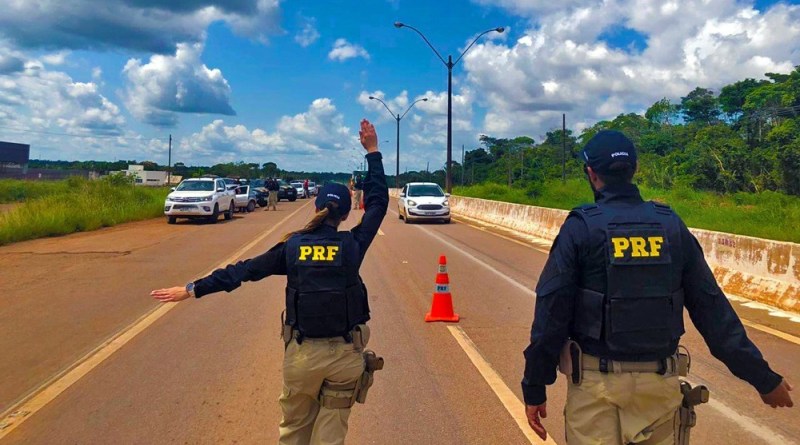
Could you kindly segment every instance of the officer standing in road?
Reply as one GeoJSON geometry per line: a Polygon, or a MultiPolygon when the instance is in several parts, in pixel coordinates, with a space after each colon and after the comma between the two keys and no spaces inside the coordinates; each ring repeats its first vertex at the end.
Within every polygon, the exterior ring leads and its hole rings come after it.
{"type": "Polygon", "coordinates": [[[278,180],[274,178],[269,179],[267,184],[269,193],[268,200],[268,204],[265,210],[267,212],[271,206],[274,211],[277,211],[277,202],[278,202],[280,186],[278,180]]]}
{"type": "Polygon", "coordinates": [[[547,435],[540,419],[546,417],[546,386],[555,382],[557,366],[569,375],[566,408],[566,438],[569,445],[646,443],[650,445],[688,442],[688,425],[681,425],[686,401],[682,394],[689,386],[678,379],[687,369],[686,355],[678,352],[678,341],[684,332],[683,311],[684,306],[715,357],[724,363],[734,375],[747,381],[760,393],[763,402],[773,407],[792,407],[791,385],[770,369],[757,347],[749,340],[741,322],[717,284],[698,243],[681,220],[667,205],[644,201],[632,180],[637,167],[637,155],[633,143],[618,131],[601,131],[588,142],[581,154],[585,163],[584,169],[595,194],[595,204],[574,208],[561,228],[536,287],[537,296],[530,345],[524,352],[526,363],[522,387],[529,425],[542,439],[547,435]]]}
{"type": "Polygon", "coordinates": [[[152,291],[151,295],[162,302],[179,301],[192,296],[196,298],[218,291],[232,292],[245,281],[257,281],[272,275],[287,275],[285,319],[283,325],[283,336],[286,347],[283,366],[284,387],[280,400],[283,416],[280,426],[280,445],[344,444],[351,407],[356,401],[363,403],[372,380],[372,372],[382,368],[383,361],[365,348],[370,332],[365,323],[370,319],[366,288],[359,275],[359,269],[387,211],[389,199],[385,176],[374,127],[365,119],[361,123],[360,140],[367,152],[368,173],[364,186],[368,208],[359,224],[350,231],[337,231],[338,225],[350,215],[350,195],[346,186],[334,183],[324,186],[316,198],[317,215],[301,230],[288,234],[283,241],[262,255],[214,271],[211,275],[183,286],[152,291]]]}
{"type": "Polygon", "coordinates": [[[361,203],[362,195],[362,191],[364,187],[364,183],[359,173],[355,179],[354,186],[353,184],[354,192],[354,205],[353,209],[361,209],[362,207],[361,203]]]}

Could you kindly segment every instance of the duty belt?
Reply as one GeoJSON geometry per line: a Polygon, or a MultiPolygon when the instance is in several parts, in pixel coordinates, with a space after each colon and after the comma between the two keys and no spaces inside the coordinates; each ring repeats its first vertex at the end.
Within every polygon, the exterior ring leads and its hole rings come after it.
{"type": "Polygon", "coordinates": [[[672,356],[658,361],[638,362],[618,361],[592,356],[584,353],[582,359],[582,370],[598,371],[604,373],[625,373],[634,372],[666,374],[678,374],[678,361],[676,356],[672,356]]]}

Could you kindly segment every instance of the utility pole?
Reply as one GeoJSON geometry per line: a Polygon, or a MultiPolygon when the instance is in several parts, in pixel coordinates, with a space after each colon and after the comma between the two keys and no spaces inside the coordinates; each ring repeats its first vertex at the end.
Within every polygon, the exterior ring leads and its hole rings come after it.
{"type": "Polygon", "coordinates": [[[566,183],[566,116],[564,112],[562,115],[562,183],[566,183]]]}
{"type": "Polygon", "coordinates": [[[171,183],[171,175],[172,169],[171,156],[171,152],[172,138],[171,134],[169,134],[168,155],[168,187],[171,183]]]}
{"type": "Polygon", "coordinates": [[[462,153],[461,168],[462,172],[461,177],[461,183],[462,187],[464,185],[465,167],[465,147],[463,143],[462,146],[462,153]]]}

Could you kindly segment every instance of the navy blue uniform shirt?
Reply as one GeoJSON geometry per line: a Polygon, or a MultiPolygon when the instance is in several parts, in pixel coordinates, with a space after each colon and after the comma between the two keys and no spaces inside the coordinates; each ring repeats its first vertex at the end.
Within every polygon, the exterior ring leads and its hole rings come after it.
{"type": "MultiPolygon", "coordinates": [[[[569,216],[562,226],[537,284],[535,312],[530,344],[523,353],[526,361],[522,389],[526,405],[540,405],[546,401],[545,386],[554,383],[560,352],[564,344],[572,335],[570,331],[583,261],[588,258],[589,234],[586,224],[579,217],[569,216]]],[[[723,362],[734,375],[748,382],[762,394],[769,393],[778,386],[783,378],[771,370],[758,349],[748,338],[741,322],[714,278],[697,240],[681,221],[681,232],[684,262],[682,276],[682,287],[685,293],[684,304],[694,325],[703,337],[713,356],[723,362]]],[[[635,206],[643,202],[637,186],[630,184],[607,187],[596,193],[595,199],[598,204],[617,206],[635,206]]],[[[591,345],[593,354],[603,345],[591,345]]],[[[655,358],[643,358],[637,361],[649,361],[655,358]]]]}
{"type": "MultiPolygon", "coordinates": [[[[268,251],[254,258],[238,262],[221,269],[217,269],[210,275],[195,282],[195,294],[197,298],[216,292],[223,291],[230,292],[239,287],[243,282],[260,280],[271,275],[286,275],[285,243],[279,243],[268,251]]],[[[380,151],[366,155],[368,166],[367,178],[364,183],[365,197],[365,211],[361,222],[351,230],[354,240],[359,246],[360,261],[362,262],[368,248],[376,235],[388,208],[389,201],[388,190],[380,151]]],[[[317,233],[336,232],[336,228],[324,224],[316,230],[317,233]]]]}

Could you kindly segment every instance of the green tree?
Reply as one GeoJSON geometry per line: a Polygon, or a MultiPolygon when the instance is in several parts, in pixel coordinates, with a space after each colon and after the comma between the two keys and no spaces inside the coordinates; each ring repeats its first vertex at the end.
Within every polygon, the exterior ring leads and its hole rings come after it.
{"type": "Polygon", "coordinates": [[[710,125],[715,123],[719,120],[720,112],[719,104],[714,92],[708,89],[697,87],[685,97],[682,97],[680,109],[684,118],[687,123],[697,123],[703,125],[710,125]]]}

